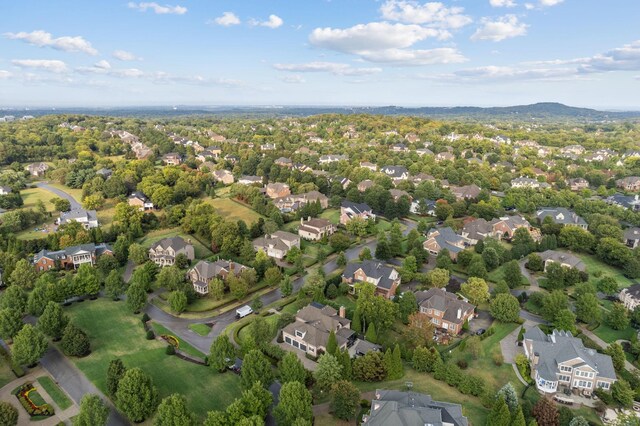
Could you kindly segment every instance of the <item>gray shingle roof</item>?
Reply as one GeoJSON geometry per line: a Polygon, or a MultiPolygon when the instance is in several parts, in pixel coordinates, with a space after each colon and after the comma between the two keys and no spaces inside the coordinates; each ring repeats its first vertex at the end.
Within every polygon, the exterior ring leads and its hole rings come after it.
{"type": "Polygon", "coordinates": [[[428,395],[418,393],[387,390],[376,390],[376,398],[372,402],[370,413],[365,424],[373,426],[383,425],[404,426],[421,426],[426,425],[441,426],[445,424],[456,426],[468,426],[468,419],[462,415],[462,407],[458,404],[435,401],[428,395]]]}
{"type": "Polygon", "coordinates": [[[349,263],[346,267],[342,275],[347,278],[353,278],[356,271],[362,269],[366,276],[378,280],[378,287],[383,288],[388,290],[392,288],[394,280],[390,278],[392,273],[394,272],[394,269],[379,261],[371,260],[365,260],[365,261],[354,263],[349,263]]]}
{"type": "Polygon", "coordinates": [[[416,292],[416,298],[420,307],[421,306],[430,309],[435,309],[444,313],[443,319],[449,322],[457,324],[462,323],[466,312],[474,310],[474,306],[460,299],[454,294],[439,288],[432,288],[427,291],[416,292]],[[458,310],[462,311],[461,312],[460,318],[458,318],[458,310]]]}

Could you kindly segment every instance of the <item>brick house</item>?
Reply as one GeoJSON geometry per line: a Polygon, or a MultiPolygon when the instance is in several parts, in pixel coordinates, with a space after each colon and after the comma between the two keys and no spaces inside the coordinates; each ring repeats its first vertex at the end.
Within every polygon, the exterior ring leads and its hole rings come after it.
{"type": "Polygon", "coordinates": [[[439,288],[432,288],[427,291],[421,291],[416,293],[416,298],[418,302],[419,312],[429,317],[431,321],[437,328],[446,330],[449,334],[456,335],[460,333],[465,322],[473,318],[475,310],[474,306],[460,299],[454,294],[439,288]]]}
{"type": "Polygon", "coordinates": [[[44,249],[34,255],[33,264],[38,271],[46,271],[54,269],[76,269],[83,264],[89,264],[93,266],[101,255],[113,255],[113,249],[108,245],[104,243],[98,245],[91,243],[68,247],[64,249],[55,251],[51,251],[44,249]]]}
{"type": "Polygon", "coordinates": [[[128,198],[128,205],[136,207],[141,211],[146,211],[154,209],[154,203],[149,200],[147,196],[141,192],[133,192],[128,198]]]}
{"type": "Polygon", "coordinates": [[[244,265],[228,260],[219,259],[214,262],[206,261],[200,261],[193,267],[189,270],[187,274],[194,287],[195,292],[201,295],[205,295],[209,293],[209,284],[215,277],[225,281],[230,274],[237,275],[250,268],[244,265]]]}
{"type": "Polygon", "coordinates": [[[365,260],[360,262],[352,263],[348,263],[342,275],[342,282],[347,283],[351,288],[351,293],[355,292],[355,285],[359,282],[368,282],[375,285],[377,294],[389,299],[393,298],[401,281],[400,275],[395,268],[388,266],[381,262],[376,260],[365,260]]]}

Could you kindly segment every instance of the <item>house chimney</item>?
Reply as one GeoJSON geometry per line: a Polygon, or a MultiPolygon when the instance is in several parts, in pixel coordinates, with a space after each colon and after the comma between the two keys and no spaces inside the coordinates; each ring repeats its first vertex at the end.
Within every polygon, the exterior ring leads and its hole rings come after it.
{"type": "Polygon", "coordinates": [[[339,316],[342,318],[346,318],[346,310],[344,306],[340,306],[339,311],[339,316]]]}
{"type": "Polygon", "coordinates": [[[457,319],[461,319],[462,313],[461,308],[458,308],[457,313],[457,319]]]}
{"type": "Polygon", "coordinates": [[[232,261],[230,261],[229,264],[229,271],[231,272],[235,270],[235,263],[232,261]]]}

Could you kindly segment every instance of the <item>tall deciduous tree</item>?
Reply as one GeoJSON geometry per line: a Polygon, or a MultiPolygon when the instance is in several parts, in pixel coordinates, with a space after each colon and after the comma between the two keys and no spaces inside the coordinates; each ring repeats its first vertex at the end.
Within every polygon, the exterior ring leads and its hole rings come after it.
{"type": "Polygon", "coordinates": [[[485,280],[481,278],[475,277],[470,277],[468,281],[462,284],[461,289],[464,294],[468,297],[473,304],[478,304],[488,300],[490,296],[489,292],[489,288],[485,280]]]}
{"type": "Polygon", "coordinates": [[[12,352],[13,361],[18,365],[34,365],[44,354],[48,347],[48,342],[44,335],[37,329],[30,324],[26,324],[15,336],[12,352]]]}
{"type": "Polygon", "coordinates": [[[11,340],[20,330],[24,324],[22,319],[22,315],[14,309],[9,308],[5,308],[0,310],[0,337],[5,340],[11,340]]]}
{"type": "Polygon", "coordinates": [[[287,426],[291,426],[295,424],[297,419],[301,419],[310,423],[313,417],[312,406],[312,399],[310,393],[302,383],[293,381],[286,383],[281,387],[278,404],[274,410],[274,415],[278,425],[287,426]]]}
{"type": "Polygon", "coordinates": [[[14,268],[9,277],[9,283],[20,287],[24,289],[32,289],[36,281],[38,274],[34,267],[25,259],[21,259],[16,263],[14,268]]]}
{"type": "Polygon", "coordinates": [[[235,349],[228,336],[223,333],[216,338],[212,343],[209,356],[209,365],[220,372],[224,371],[229,363],[229,359],[235,361],[235,349]]]}
{"type": "Polygon", "coordinates": [[[258,350],[250,350],[244,358],[241,374],[241,380],[242,386],[246,389],[251,388],[254,382],[260,381],[267,388],[273,383],[274,377],[271,365],[265,356],[258,350]]]}
{"type": "Polygon", "coordinates": [[[359,404],[360,392],[357,387],[350,382],[345,380],[341,380],[333,384],[331,388],[332,399],[331,401],[330,408],[334,415],[336,417],[343,420],[349,420],[354,418],[357,413],[359,404]]]}
{"type": "Polygon", "coordinates": [[[510,294],[500,293],[490,302],[490,311],[492,316],[500,321],[507,323],[517,321],[519,317],[520,306],[517,298],[510,294]]]}
{"type": "Polygon", "coordinates": [[[158,397],[157,390],[153,383],[151,377],[138,368],[134,368],[126,371],[124,375],[119,381],[116,394],[116,405],[128,418],[134,422],[141,422],[149,418],[155,410],[158,403],[158,397]]]}
{"type": "Polygon", "coordinates": [[[287,352],[280,362],[279,365],[280,382],[283,383],[297,381],[301,383],[305,383],[307,375],[307,371],[295,353],[291,352],[287,352]]]}
{"type": "Polygon", "coordinates": [[[127,306],[131,312],[136,313],[140,312],[143,309],[147,302],[147,294],[144,288],[140,283],[136,282],[132,282],[129,286],[126,292],[127,298],[126,302],[127,306]]]}
{"type": "Polygon", "coordinates": [[[16,310],[21,316],[26,310],[28,298],[26,293],[22,287],[14,285],[10,285],[2,294],[0,300],[0,308],[8,308],[16,310]]]}
{"type": "Polygon", "coordinates": [[[316,371],[314,373],[314,377],[318,385],[321,389],[326,390],[330,388],[331,384],[339,380],[342,376],[342,367],[335,356],[326,352],[325,354],[321,355],[319,359],[316,371]]]}
{"type": "Polygon", "coordinates": [[[88,337],[84,331],[70,322],[66,327],[62,336],[61,347],[66,355],[80,357],[88,355],[90,352],[90,342],[88,337]]]}
{"type": "Polygon", "coordinates": [[[120,272],[116,270],[111,270],[105,280],[105,292],[107,296],[114,300],[119,300],[120,296],[124,293],[126,287],[124,281],[120,272]]]}
{"type": "Polygon", "coordinates": [[[69,320],[58,303],[54,302],[48,302],[42,314],[37,321],[38,328],[46,335],[56,340],[60,339],[69,320]]]}
{"type": "Polygon", "coordinates": [[[193,426],[197,423],[187,407],[187,402],[185,396],[178,394],[172,394],[161,401],[154,419],[154,426],[193,426]]]}
{"type": "Polygon", "coordinates": [[[101,284],[100,278],[96,269],[88,264],[82,264],[78,269],[76,274],[73,279],[74,287],[76,294],[94,296],[100,292],[101,284]]]}
{"type": "Polygon", "coordinates": [[[169,296],[168,301],[173,312],[178,314],[182,313],[186,309],[188,300],[186,295],[184,291],[176,290],[171,292],[169,296]]]}
{"type": "Polygon", "coordinates": [[[544,426],[548,425],[551,426],[559,424],[559,416],[558,411],[554,403],[547,398],[543,397],[534,405],[532,412],[533,416],[539,425],[544,426]]]}
{"type": "Polygon", "coordinates": [[[118,358],[117,358],[110,361],[107,372],[107,378],[106,382],[107,388],[107,394],[113,399],[115,399],[117,394],[118,384],[120,380],[124,375],[127,370],[122,361],[118,358]]]}
{"type": "Polygon", "coordinates": [[[92,394],[85,394],[82,399],[80,405],[80,413],[74,418],[73,423],[74,426],[105,426],[107,422],[109,414],[109,409],[98,395],[92,394]]]}

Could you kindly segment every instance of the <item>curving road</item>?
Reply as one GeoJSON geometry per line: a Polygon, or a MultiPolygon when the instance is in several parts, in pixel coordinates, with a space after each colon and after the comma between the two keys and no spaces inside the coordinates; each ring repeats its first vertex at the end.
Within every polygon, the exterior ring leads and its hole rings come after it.
{"type": "Polygon", "coordinates": [[[72,210],[77,209],[81,209],[82,207],[80,203],[71,195],[64,191],[49,185],[48,182],[39,182],[35,184],[39,188],[44,189],[56,195],[61,198],[68,200],[70,204],[72,210]]]}

